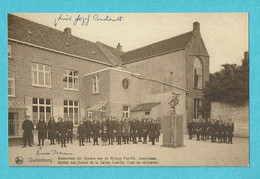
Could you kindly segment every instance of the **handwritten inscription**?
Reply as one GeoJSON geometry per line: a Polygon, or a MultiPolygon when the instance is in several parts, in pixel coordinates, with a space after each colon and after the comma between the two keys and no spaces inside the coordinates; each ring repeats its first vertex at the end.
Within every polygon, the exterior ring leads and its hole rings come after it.
{"type": "Polygon", "coordinates": [[[75,154],[71,153],[60,152],[56,150],[52,150],[47,152],[43,152],[42,149],[42,147],[39,147],[36,152],[36,155],[73,155],[75,154]]]}
{"type": "Polygon", "coordinates": [[[90,14],[84,15],[80,14],[74,15],[65,14],[61,14],[56,18],[54,20],[54,26],[56,27],[59,23],[64,22],[70,22],[74,25],[88,26],[89,25],[91,21],[100,22],[119,22],[123,21],[124,16],[119,16],[113,17],[109,15],[101,16],[103,15],[95,14],[94,15],[90,14]]]}

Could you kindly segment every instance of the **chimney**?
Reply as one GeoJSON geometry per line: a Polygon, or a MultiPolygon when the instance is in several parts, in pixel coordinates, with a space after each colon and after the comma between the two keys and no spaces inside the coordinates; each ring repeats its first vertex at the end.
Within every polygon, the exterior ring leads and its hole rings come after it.
{"type": "Polygon", "coordinates": [[[118,50],[122,51],[122,47],[120,43],[118,43],[117,48],[118,50]]]}
{"type": "Polygon", "coordinates": [[[195,31],[199,32],[200,30],[200,23],[196,21],[196,22],[193,23],[193,31],[195,31]]]}
{"type": "Polygon", "coordinates": [[[68,27],[64,29],[64,31],[68,36],[69,38],[71,35],[71,28],[68,27]]]}
{"type": "Polygon", "coordinates": [[[244,54],[244,59],[248,59],[247,60],[249,59],[249,55],[248,51],[245,51],[244,54]]]}

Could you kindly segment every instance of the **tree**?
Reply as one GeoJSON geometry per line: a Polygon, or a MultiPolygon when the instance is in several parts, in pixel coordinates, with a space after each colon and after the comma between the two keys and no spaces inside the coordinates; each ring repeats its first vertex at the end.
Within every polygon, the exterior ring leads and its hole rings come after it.
{"type": "Polygon", "coordinates": [[[221,70],[212,74],[210,74],[209,79],[209,80],[205,85],[203,89],[203,96],[202,100],[203,104],[203,111],[205,112],[209,112],[210,110],[210,106],[211,102],[222,102],[232,104],[241,105],[248,101],[249,99],[249,62],[248,58],[246,58],[242,60],[242,65],[230,64],[223,64],[221,70]]]}

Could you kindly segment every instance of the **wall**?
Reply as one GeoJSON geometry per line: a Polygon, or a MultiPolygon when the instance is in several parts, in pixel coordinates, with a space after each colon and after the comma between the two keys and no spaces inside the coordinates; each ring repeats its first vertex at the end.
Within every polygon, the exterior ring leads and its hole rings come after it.
{"type": "Polygon", "coordinates": [[[187,88],[189,92],[187,96],[187,116],[188,120],[189,120],[193,119],[194,115],[194,98],[199,99],[201,99],[203,94],[202,89],[198,89],[194,88],[193,73],[193,65],[195,57],[197,57],[201,60],[203,69],[202,74],[203,72],[203,77],[202,81],[203,85],[204,86],[206,82],[209,78],[209,56],[202,38],[199,32],[197,32],[186,47],[187,65],[187,88]]]}
{"type": "Polygon", "coordinates": [[[215,102],[211,103],[211,118],[215,119],[219,119],[226,120],[232,119],[233,122],[235,127],[234,132],[234,136],[237,137],[249,137],[249,105],[248,103],[242,106],[238,106],[232,105],[227,104],[218,102],[215,102]]]}
{"type": "Polygon", "coordinates": [[[124,105],[129,106],[130,106],[130,110],[137,106],[137,105],[141,103],[141,92],[140,94],[141,88],[141,81],[137,78],[129,73],[112,70],[110,70],[110,76],[111,80],[110,85],[111,91],[110,95],[111,115],[116,116],[121,118],[122,116],[122,109],[124,105]],[[122,80],[126,78],[130,80],[130,85],[128,89],[124,89],[122,85],[122,80]]]}
{"type": "Polygon", "coordinates": [[[83,87],[83,75],[88,73],[102,69],[107,67],[107,66],[68,56],[48,51],[14,42],[9,42],[12,46],[12,57],[14,58],[8,60],[8,70],[15,72],[15,89],[16,94],[15,98],[18,98],[25,102],[28,109],[25,114],[32,116],[32,97],[41,98],[48,98],[53,99],[53,116],[57,119],[58,115],[59,116],[63,117],[63,99],[76,100],[80,100],[80,118],[84,115],[85,107],[83,87]],[[44,64],[51,66],[51,88],[40,87],[36,87],[32,86],[31,71],[31,63],[34,62],[44,64]],[[79,71],[79,90],[74,91],[68,90],[63,90],[63,68],[76,70],[79,71]]]}

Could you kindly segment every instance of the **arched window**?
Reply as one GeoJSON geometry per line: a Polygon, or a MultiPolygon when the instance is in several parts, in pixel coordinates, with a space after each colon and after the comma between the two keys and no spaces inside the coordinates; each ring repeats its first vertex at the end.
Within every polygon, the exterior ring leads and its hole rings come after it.
{"type": "Polygon", "coordinates": [[[196,57],[194,58],[193,69],[193,78],[194,84],[193,82],[193,87],[198,89],[202,89],[202,63],[200,59],[196,57]]]}

